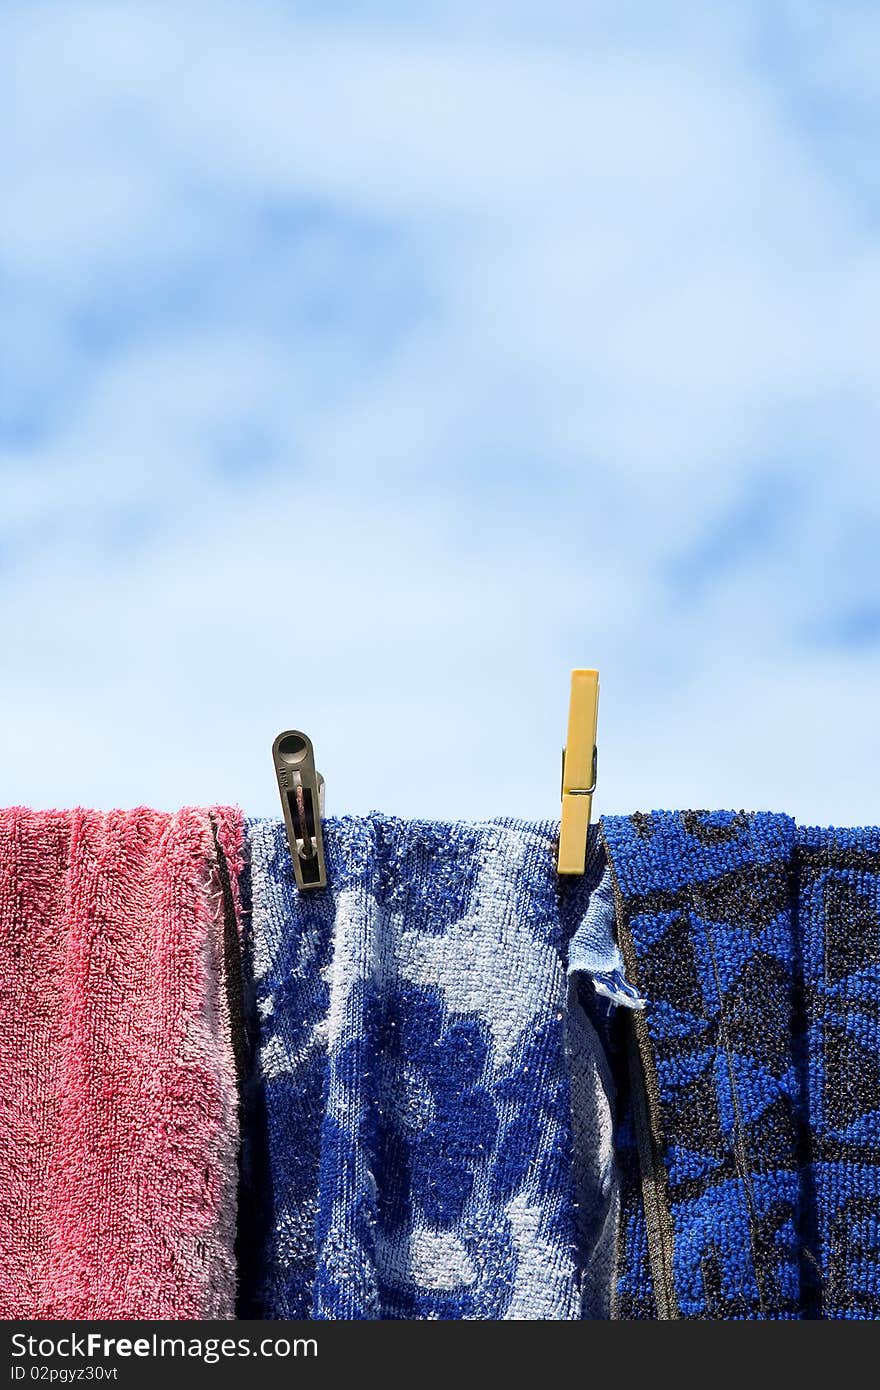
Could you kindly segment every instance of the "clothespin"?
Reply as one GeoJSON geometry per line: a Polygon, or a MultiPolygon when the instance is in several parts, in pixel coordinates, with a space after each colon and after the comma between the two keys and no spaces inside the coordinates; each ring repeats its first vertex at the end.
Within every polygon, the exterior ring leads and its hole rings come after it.
{"type": "Polygon", "coordinates": [[[324,778],[316,772],[312,741],[300,731],[289,730],[279,734],[273,742],[272,753],[297,887],[301,889],[324,888],[327,884],[323,843],[322,818],[324,811],[324,778]]]}
{"type": "Polygon", "coordinates": [[[572,671],[567,740],[563,753],[561,821],[557,865],[559,874],[583,874],[585,869],[587,838],[593,794],[596,788],[597,750],[596,742],[599,684],[599,672],[593,669],[577,669],[572,671]]]}

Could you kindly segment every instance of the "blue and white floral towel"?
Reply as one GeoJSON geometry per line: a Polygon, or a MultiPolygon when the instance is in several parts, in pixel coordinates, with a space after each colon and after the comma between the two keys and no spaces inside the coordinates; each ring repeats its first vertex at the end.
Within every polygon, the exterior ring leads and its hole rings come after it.
{"type": "Polygon", "coordinates": [[[608,1315],[617,1195],[612,1145],[611,1084],[604,1053],[603,1018],[626,989],[613,939],[613,912],[590,900],[601,885],[603,859],[592,831],[589,872],[569,889],[554,873],[555,824],[508,821],[442,824],[372,815],[324,822],[329,889],[298,894],[281,822],[249,823],[257,1048],[248,1096],[250,1144],[244,1165],[241,1315],[273,1318],[564,1319],[608,1315]],[[567,982],[568,945],[584,934],[599,993],[567,982]]]}

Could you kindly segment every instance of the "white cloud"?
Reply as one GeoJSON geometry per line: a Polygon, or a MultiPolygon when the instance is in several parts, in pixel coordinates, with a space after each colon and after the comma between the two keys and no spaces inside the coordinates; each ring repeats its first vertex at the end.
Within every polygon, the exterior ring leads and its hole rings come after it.
{"type": "Polygon", "coordinates": [[[609,809],[681,804],[778,805],[810,820],[878,820],[870,783],[878,645],[833,642],[880,598],[872,538],[879,522],[877,309],[880,263],[868,159],[880,21],[863,7],[788,6],[682,7],[661,27],[647,4],[543,7],[484,5],[297,12],[276,4],[108,5],[76,3],[8,6],[0,273],[10,289],[0,348],[8,443],[0,457],[0,635],[8,661],[0,711],[9,739],[0,761],[5,799],[45,803],[236,800],[252,811],[274,810],[268,743],[283,724],[306,726],[319,749],[331,808],[439,815],[554,814],[568,667],[593,662],[603,670],[601,805],[609,809]]]}

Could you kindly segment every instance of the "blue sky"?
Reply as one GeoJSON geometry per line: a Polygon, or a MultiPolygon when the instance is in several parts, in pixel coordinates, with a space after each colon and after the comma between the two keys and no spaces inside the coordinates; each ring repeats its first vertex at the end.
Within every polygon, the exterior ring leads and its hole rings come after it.
{"type": "Polygon", "coordinates": [[[862,2],[606,3],[283,4],[29,3],[6,4],[0,31],[0,624],[6,661],[0,694],[2,799],[35,805],[236,802],[255,814],[276,810],[269,746],[279,728],[301,726],[313,736],[333,812],[381,810],[428,816],[555,815],[570,667],[601,668],[599,811],[684,806],[775,807],[812,822],[878,822],[880,634],[880,178],[876,165],[880,10],[862,2]]]}

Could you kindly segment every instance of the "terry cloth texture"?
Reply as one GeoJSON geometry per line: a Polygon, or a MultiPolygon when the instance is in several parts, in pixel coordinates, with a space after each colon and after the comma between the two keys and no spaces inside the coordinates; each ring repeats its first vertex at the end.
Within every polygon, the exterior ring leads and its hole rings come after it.
{"type": "Polygon", "coordinates": [[[238,1108],[234,1044],[227,997],[227,961],[238,970],[235,910],[242,838],[241,818],[230,810],[37,812],[13,808],[0,812],[0,1314],[4,1319],[225,1318],[234,1316],[238,1108]]]}
{"type": "MultiPolygon", "coordinates": [[[[373,816],[324,822],[329,888],[299,894],[281,822],[248,822],[258,1053],[246,1100],[249,1140],[243,1189],[242,1317],[558,1319],[607,1315],[617,1189],[612,1143],[611,1080],[600,1036],[611,1005],[584,983],[582,1002],[566,1021],[566,952],[601,877],[602,861],[592,834],[589,872],[569,894],[554,873],[555,826],[508,821],[442,824],[373,816]],[[573,1061],[579,1084],[571,1087],[566,1060],[573,1061]]],[[[612,971],[617,959],[594,923],[594,948],[612,971]]]]}
{"type": "Polygon", "coordinates": [[[602,826],[617,888],[619,933],[629,978],[648,998],[645,1012],[631,1015],[631,1087],[617,1137],[622,1169],[622,1240],[615,1310],[619,1317],[876,1319],[880,1310],[880,830],[801,830],[783,815],[698,812],[607,818],[602,826]]]}

